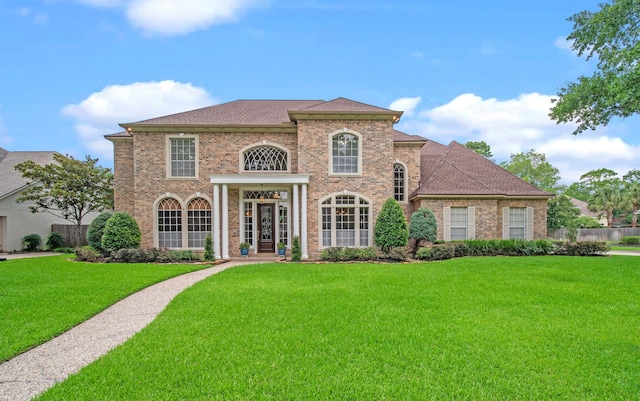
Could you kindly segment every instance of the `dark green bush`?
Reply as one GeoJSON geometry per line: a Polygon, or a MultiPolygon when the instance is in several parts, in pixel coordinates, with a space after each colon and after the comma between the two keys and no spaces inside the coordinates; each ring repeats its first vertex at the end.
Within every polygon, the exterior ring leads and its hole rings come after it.
{"type": "Polygon", "coordinates": [[[455,255],[455,248],[453,244],[449,243],[443,244],[436,244],[432,246],[430,252],[431,256],[431,260],[444,260],[453,258],[455,255]]]}
{"type": "Polygon", "coordinates": [[[626,245],[640,245],[640,236],[626,236],[621,239],[621,244],[626,245]]]}
{"type": "Polygon", "coordinates": [[[99,251],[102,251],[102,247],[101,242],[104,230],[107,220],[113,215],[108,212],[104,212],[97,216],[90,224],[87,230],[86,238],[88,245],[94,248],[99,251]]]}
{"type": "Polygon", "coordinates": [[[554,241],[554,254],[558,255],[579,256],[601,256],[611,249],[605,242],[587,241],[576,242],[560,241],[554,241]]]}
{"type": "Polygon", "coordinates": [[[200,260],[200,256],[189,250],[175,250],[152,248],[147,249],[133,248],[123,248],[111,254],[110,262],[119,263],[171,263],[183,261],[191,261],[200,260]]]}
{"type": "Polygon", "coordinates": [[[431,260],[431,251],[429,247],[421,247],[416,253],[416,259],[421,260],[431,260]]]}
{"type": "Polygon", "coordinates": [[[50,232],[47,236],[46,245],[46,249],[48,250],[52,250],[58,248],[60,248],[64,246],[64,239],[62,234],[58,232],[50,232]]]}
{"type": "Polygon", "coordinates": [[[103,256],[99,251],[90,246],[84,246],[75,250],[76,255],[76,260],[78,261],[97,262],[102,261],[103,256]]]}
{"type": "Polygon", "coordinates": [[[462,241],[454,241],[452,243],[454,247],[454,256],[457,257],[464,257],[469,255],[469,247],[468,247],[466,242],[462,241]]]}
{"type": "Polygon", "coordinates": [[[301,261],[301,257],[302,255],[299,236],[298,237],[297,235],[293,237],[293,243],[292,247],[291,260],[295,262],[297,262],[301,261]]]}
{"type": "Polygon", "coordinates": [[[212,239],[211,234],[207,234],[205,241],[205,251],[203,257],[204,261],[211,261],[215,260],[215,256],[213,250],[213,243],[212,239]]]}
{"type": "Polygon", "coordinates": [[[361,248],[339,247],[334,247],[332,248],[326,248],[322,250],[320,256],[321,260],[334,262],[341,261],[369,261],[377,259],[377,251],[373,248],[361,248]]]}
{"type": "Polygon", "coordinates": [[[404,246],[402,247],[395,247],[391,249],[386,253],[385,253],[384,257],[393,261],[406,261],[410,259],[410,255],[411,253],[408,247],[404,246]]]}
{"type": "Polygon", "coordinates": [[[39,234],[34,233],[26,235],[22,238],[22,250],[32,252],[37,251],[41,248],[42,244],[42,240],[39,234]]]}
{"type": "Polygon", "coordinates": [[[407,245],[409,235],[406,221],[401,207],[395,199],[389,198],[384,203],[376,220],[374,228],[374,242],[384,253],[388,253],[392,248],[399,247],[403,247],[407,245]]]}
{"type": "Polygon", "coordinates": [[[129,214],[124,212],[116,212],[108,219],[105,225],[101,242],[102,249],[105,251],[112,252],[122,249],[131,248],[138,248],[141,240],[141,233],[138,225],[134,218],[129,214]]]}
{"type": "Polygon", "coordinates": [[[51,250],[54,252],[63,253],[74,253],[75,251],[75,249],[70,247],[61,247],[57,248],[51,250]]]}

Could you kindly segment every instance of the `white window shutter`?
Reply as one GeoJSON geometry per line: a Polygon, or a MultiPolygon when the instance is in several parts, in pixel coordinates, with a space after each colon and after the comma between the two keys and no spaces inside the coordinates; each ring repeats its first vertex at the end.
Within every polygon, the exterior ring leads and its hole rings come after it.
{"type": "Polygon", "coordinates": [[[468,239],[475,239],[475,207],[468,207],[467,211],[468,213],[467,217],[468,221],[467,238],[468,239]]]}
{"type": "Polygon", "coordinates": [[[525,239],[530,240],[534,239],[533,238],[534,216],[534,211],[533,207],[527,207],[526,210],[526,226],[525,239]]]}
{"type": "Polygon", "coordinates": [[[502,238],[505,239],[509,239],[509,207],[503,207],[502,226],[502,238]]]}
{"type": "Polygon", "coordinates": [[[443,227],[443,238],[446,242],[451,240],[451,208],[449,207],[444,207],[443,214],[444,218],[443,227]]]}

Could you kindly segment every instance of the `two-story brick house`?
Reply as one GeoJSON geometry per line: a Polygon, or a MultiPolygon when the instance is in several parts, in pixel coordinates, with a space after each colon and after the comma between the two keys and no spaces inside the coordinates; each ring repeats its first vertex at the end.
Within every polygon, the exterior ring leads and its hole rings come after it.
{"type": "Polygon", "coordinates": [[[539,190],[456,142],[445,146],[414,135],[408,135],[393,129],[403,113],[341,98],[332,101],[310,100],[240,100],[196,110],[133,123],[123,123],[124,132],[105,136],[114,143],[115,209],[131,213],[141,227],[144,247],[158,247],[203,249],[206,233],[212,233],[216,258],[228,258],[239,254],[240,242],[250,242],[253,253],[275,253],[279,240],[291,247],[293,235],[300,236],[303,258],[316,258],[323,248],[338,246],[373,247],[373,229],[378,212],[387,198],[394,197],[402,206],[407,218],[420,206],[430,207],[438,221],[438,237],[444,239],[485,238],[540,238],[546,236],[546,200],[553,195],[539,190]]]}

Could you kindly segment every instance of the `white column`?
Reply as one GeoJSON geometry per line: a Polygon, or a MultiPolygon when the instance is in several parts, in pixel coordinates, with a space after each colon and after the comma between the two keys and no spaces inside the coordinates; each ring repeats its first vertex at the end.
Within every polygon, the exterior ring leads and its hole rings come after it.
{"type": "Polygon", "coordinates": [[[228,187],[225,183],[222,186],[222,259],[229,259],[229,218],[228,191],[228,187]]]}
{"type": "Polygon", "coordinates": [[[307,184],[302,184],[301,193],[301,239],[300,237],[301,247],[302,259],[308,259],[307,234],[307,184]]]}
{"type": "Polygon", "coordinates": [[[213,241],[214,255],[216,260],[221,259],[220,242],[220,192],[219,185],[214,184],[213,193],[213,224],[212,228],[213,234],[213,241]]]}
{"type": "Polygon", "coordinates": [[[294,183],[293,188],[293,194],[292,198],[291,203],[293,207],[293,236],[300,236],[299,217],[299,204],[298,189],[298,185],[294,183]]]}

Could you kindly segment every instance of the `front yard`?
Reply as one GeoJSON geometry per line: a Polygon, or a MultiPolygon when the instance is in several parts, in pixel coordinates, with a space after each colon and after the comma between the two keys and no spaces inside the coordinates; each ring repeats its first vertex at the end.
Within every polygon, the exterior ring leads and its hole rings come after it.
{"type": "Polygon", "coordinates": [[[590,258],[546,256],[526,257],[468,258],[417,264],[267,264],[233,268],[204,280],[179,295],[159,317],[135,337],[43,395],[40,400],[184,400],[188,399],[225,400],[233,399],[348,400],[573,400],[640,400],[640,257],[615,256],[590,258]]]}

